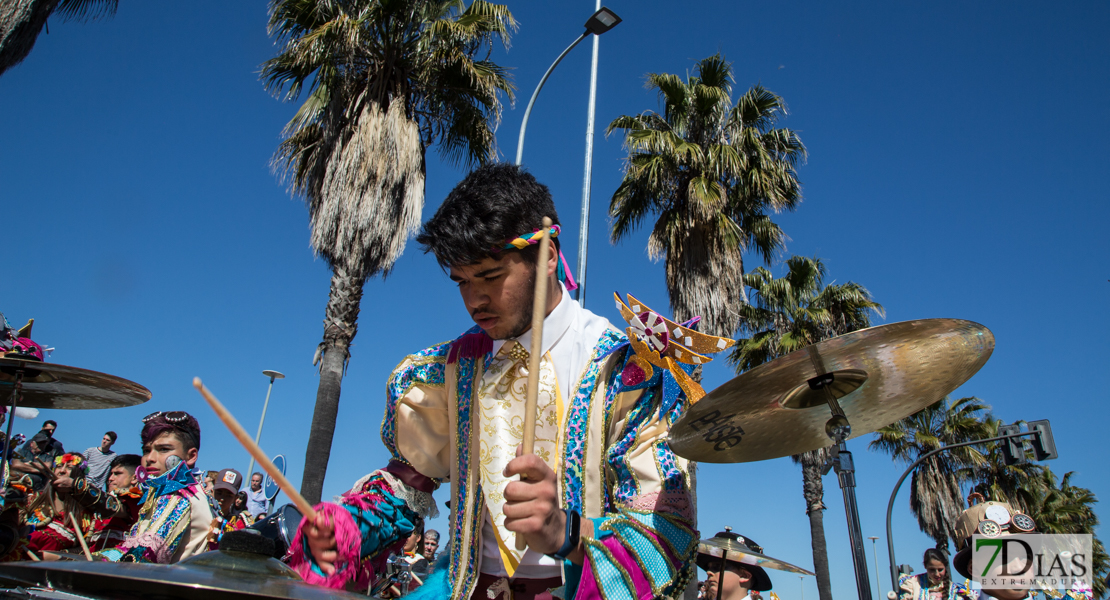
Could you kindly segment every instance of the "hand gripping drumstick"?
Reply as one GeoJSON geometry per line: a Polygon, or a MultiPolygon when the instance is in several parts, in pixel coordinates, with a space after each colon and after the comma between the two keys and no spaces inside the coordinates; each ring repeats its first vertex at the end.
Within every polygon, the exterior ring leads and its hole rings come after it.
{"type": "Polygon", "coordinates": [[[82,532],[81,527],[72,512],[69,514],[69,518],[74,528],[74,531],[85,556],[88,561],[93,561],[92,557],[82,532]]]}
{"type": "Polygon", "coordinates": [[[311,522],[315,521],[317,513],[308,502],[292,485],[276,467],[233,416],[211,393],[203,384],[199,377],[195,377],[192,383],[235,437],[247,450],[260,466],[277,484],[280,489],[291,499],[303,516],[311,522]]]}
{"type": "MultiPolygon", "coordinates": [[[[550,230],[552,226],[552,220],[545,216],[543,220],[542,237],[539,244],[531,330],[532,334],[530,348],[522,448],[524,454],[532,454],[534,450],[538,397],[538,392],[543,330],[547,301],[547,286],[548,282],[547,265],[549,258],[550,230]]],[[[516,537],[516,548],[520,551],[526,550],[526,542],[519,533],[516,537]]]]}

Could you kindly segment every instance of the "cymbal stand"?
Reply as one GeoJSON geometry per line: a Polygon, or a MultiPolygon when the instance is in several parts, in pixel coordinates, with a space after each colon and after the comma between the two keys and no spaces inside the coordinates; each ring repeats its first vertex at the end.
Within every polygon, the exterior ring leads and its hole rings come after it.
{"type": "Polygon", "coordinates": [[[826,424],[826,434],[834,442],[829,459],[822,471],[823,476],[831,469],[836,471],[843,496],[848,525],[857,589],[860,600],[872,600],[871,589],[866,563],[866,555],[864,547],[855,488],[854,464],[851,452],[847,450],[845,440],[851,435],[851,426],[834,393],[828,387],[834,380],[834,373],[825,373],[807,381],[812,390],[825,390],[828,404],[833,415],[826,424]]]}
{"type": "Polygon", "coordinates": [[[6,436],[4,442],[4,454],[0,459],[3,465],[2,479],[0,479],[0,500],[6,496],[10,475],[10,458],[14,451],[11,445],[13,424],[15,417],[15,410],[21,396],[24,373],[24,363],[20,362],[15,371],[15,379],[9,403],[7,418],[6,436]]]}

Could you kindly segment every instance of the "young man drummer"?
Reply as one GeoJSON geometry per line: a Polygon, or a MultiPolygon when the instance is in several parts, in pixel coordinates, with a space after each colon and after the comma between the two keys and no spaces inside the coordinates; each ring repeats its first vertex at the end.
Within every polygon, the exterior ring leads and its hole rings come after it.
{"type": "Polygon", "coordinates": [[[625,334],[572,300],[564,283],[566,268],[554,238],[549,261],[538,271],[536,263],[543,216],[559,223],[549,190],[519,167],[502,164],[478,168],[455,187],[417,238],[457,284],[464,308],[477,325],[455,340],[407,356],[389,378],[382,438],[394,457],[389,466],[361,479],[340,504],[321,504],[316,522],[304,522],[293,545],[292,565],[309,581],[337,588],[352,584],[365,589],[371,574],[410,535],[418,518],[436,514],[431,492],[443,482],[450,481],[450,525],[446,587],[438,593],[451,600],[545,600],[555,587],[563,598],[578,600],[675,594],[690,579],[696,538],[685,460],[673,454],[667,444],[668,427],[684,403],[661,409],[662,384],[625,388],[619,373],[631,354],[625,334]],[[517,456],[523,422],[535,278],[547,277],[535,454],[517,456]],[[517,535],[527,541],[527,550],[517,550],[517,535]]]}

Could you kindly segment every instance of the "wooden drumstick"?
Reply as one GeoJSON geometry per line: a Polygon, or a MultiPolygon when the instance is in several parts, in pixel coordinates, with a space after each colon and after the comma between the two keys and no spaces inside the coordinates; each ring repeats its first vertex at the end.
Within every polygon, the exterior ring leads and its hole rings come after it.
{"type": "MultiPolygon", "coordinates": [[[[534,450],[540,366],[542,357],[542,348],[543,326],[546,312],[548,279],[547,266],[549,260],[550,230],[553,224],[549,217],[543,217],[542,237],[539,244],[534,295],[529,362],[522,446],[523,454],[532,454],[534,450]]],[[[526,547],[526,542],[519,533],[516,537],[516,550],[523,551],[526,547]]]]}
{"type": "Polygon", "coordinates": [[[198,390],[225,425],[254,458],[262,469],[272,478],[281,490],[291,499],[303,516],[311,522],[315,521],[317,513],[308,502],[290,482],[283,475],[233,416],[211,393],[203,384],[199,377],[194,377],[193,386],[198,390]]]}
{"type": "Polygon", "coordinates": [[[72,512],[68,514],[70,521],[74,528],[74,531],[86,558],[90,562],[93,560],[79,524],[72,512]]]}

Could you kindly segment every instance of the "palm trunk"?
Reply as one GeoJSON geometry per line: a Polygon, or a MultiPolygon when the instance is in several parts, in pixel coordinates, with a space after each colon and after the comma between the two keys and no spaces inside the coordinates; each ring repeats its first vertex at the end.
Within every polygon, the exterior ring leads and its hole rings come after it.
{"type": "Polygon", "coordinates": [[[324,323],[324,337],[318,351],[320,355],[320,380],[307,448],[300,493],[312,504],[320,503],[324,480],[332,446],[334,431],[338,412],[342,380],[350,354],[349,348],[357,332],[357,322],[365,277],[350,275],[342,266],[333,266],[333,274],[324,323]]]}
{"type": "Polygon", "coordinates": [[[832,600],[826,541],[823,525],[823,492],[822,469],[826,453],[822,450],[815,450],[799,455],[803,477],[803,492],[806,502],[806,511],[810,521],[812,553],[820,600],[832,600]]]}
{"type": "Polygon", "coordinates": [[[16,0],[0,2],[0,75],[23,60],[30,53],[41,31],[60,0],[16,0]]]}

